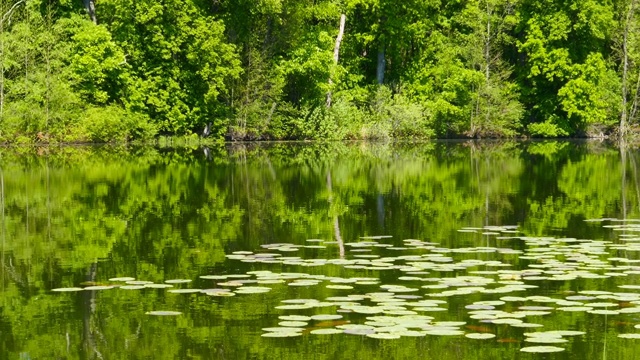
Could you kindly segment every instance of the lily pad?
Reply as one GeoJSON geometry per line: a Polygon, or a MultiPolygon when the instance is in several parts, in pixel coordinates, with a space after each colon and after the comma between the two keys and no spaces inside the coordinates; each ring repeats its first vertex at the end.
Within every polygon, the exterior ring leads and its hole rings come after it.
{"type": "MultiPolygon", "coordinates": [[[[173,286],[169,284],[156,284],[150,283],[152,284],[147,284],[143,286],[146,288],[163,289],[168,288],[172,288],[173,286]]],[[[135,286],[141,286],[139,285],[132,285],[135,286]]]]}
{"type": "Polygon", "coordinates": [[[50,291],[59,292],[74,292],[81,291],[85,290],[83,288],[75,287],[70,287],[66,288],[59,288],[53,289],[50,291]]]}
{"type": "Polygon", "coordinates": [[[455,336],[464,335],[464,331],[458,330],[437,329],[427,329],[426,332],[427,335],[444,336],[455,336]]]}
{"type": "Polygon", "coordinates": [[[340,334],[344,333],[344,330],[329,328],[327,329],[316,329],[309,332],[312,334],[319,335],[323,335],[340,334]]]}
{"type": "Polygon", "coordinates": [[[98,286],[89,286],[84,288],[84,290],[92,291],[96,291],[113,289],[115,287],[113,286],[105,286],[102,285],[98,286]]]}
{"type": "Polygon", "coordinates": [[[201,292],[201,289],[172,289],[167,291],[170,293],[181,294],[188,294],[197,293],[201,292]]]}
{"type": "Polygon", "coordinates": [[[472,339],[478,339],[480,340],[485,339],[489,339],[494,338],[497,336],[495,334],[485,333],[467,333],[469,334],[465,334],[465,337],[472,339]]]}
{"type": "Polygon", "coordinates": [[[392,333],[370,333],[365,335],[368,337],[378,339],[397,339],[401,337],[400,335],[392,333]]]}
{"type": "Polygon", "coordinates": [[[304,327],[309,323],[302,321],[281,321],[283,322],[279,322],[278,326],[279,325],[283,327],[290,327],[297,328],[304,327]]]}
{"type": "Polygon", "coordinates": [[[525,347],[520,349],[520,351],[524,352],[533,353],[547,353],[560,352],[566,350],[563,348],[551,346],[533,346],[531,347],[525,347]]]}
{"type": "Polygon", "coordinates": [[[294,337],[300,336],[303,334],[299,332],[268,332],[261,335],[263,337],[277,338],[294,337]]]}
{"type": "Polygon", "coordinates": [[[525,338],[526,343],[527,342],[538,343],[564,343],[569,341],[560,337],[539,337],[535,336],[537,337],[531,337],[525,338]]]}
{"type": "Polygon", "coordinates": [[[169,279],[171,280],[166,280],[165,283],[170,284],[176,284],[189,283],[193,281],[189,279],[169,279]]]}
{"type": "Polygon", "coordinates": [[[150,311],[145,313],[148,315],[159,316],[177,316],[182,314],[181,312],[175,311],[150,311]]]}
{"type": "Polygon", "coordinates": [[[342,319],[343,317],[342,315],[334,314],[317,314],[319,315],[314,315],[310,317],[312,319],[318,321],[325,321],[342,319]]]}

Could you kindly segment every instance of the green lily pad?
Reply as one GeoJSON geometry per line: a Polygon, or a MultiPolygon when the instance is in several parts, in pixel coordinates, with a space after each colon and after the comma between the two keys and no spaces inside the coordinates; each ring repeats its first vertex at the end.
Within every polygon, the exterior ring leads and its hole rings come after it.
{"type": "Polygon", "coordinates": [[[400,335],[392,333],[370,333],[365,335],[368,337],[378,339],[397,339],[401,337],[400,335]]]}
{"type": "Polygon", "coordinates": [[[271,288],[265,287],[243,287],[236,290],[235,293],[242,294],[252,294],[265,293],[271,291],[271,288]]]}
{"type": "Polygon", "coordinates": [[[444,336],[455,336],[464,335],[464,331],[458,330],[437,329],[427,329],[426,332],[427,335],[444,336]]]}
{"type": "Polygon", "coordinates": [[[465,337],[472,339],[478,339],[480,340],[485,339],[489,339],[494,338],[497,336],[495,334],[485,333],[467,333],[469,334],[465,334],[465,337]]]}
{"type": "Polygon", "coordinates": [[[126,281],[126,284],[131,285],[143,285],[152,284],[154,283],[150,281],[138,280],[132,280],[130,281],[126,281]]]}
{"type": "Polygon", "coordinates": [[[304,327],[309,323],[302,321],[282,321],[277,324],[283,327],[290,327],[297,328],[304,327]]]}
{"type": "Polygon", "coordinates": [[[312,319],[318,321],[325,321],[342,319],[343,317],[342,315],[334,314],[317,314],[319,315],[314,315],[310,317],[312,319]]]}
{"type": "Polygon", "coordinates": [[[520,349],[520,351],[524,352],[533,353],[547,353],[560,352],[566,350],[563,348],[551,346],[533,346],[531,347],[525,347],[520,349]]]}
{"type": "Polygon", "coordinates": [[[353,289],[353,286],[345,285],[333,285],[329,284],[331,285],[326,285],[326,288],[331,289],[337,289],[346,290],[353,289]]]}
{"type": "Polygon", "coordinates": [[[87,286],[89,287],[85,287],[84,290],[92,291],[96,291],[113,289],[115,287],[113,286],[87,286]]]}
{"type": "Polygon", "coordinates": [[[171,280],[166,280],[165,283],[170,284],[176,284],[189,283],[193,281],[189,279],[169,279],[171,280]]]}
{"type": "Polygon", "coordinates": [[[66,288],[59,288],[53,289],[50,291],[57,292],[74,292],[81,291],[85,290],[83,288],[75,287],[70,287],[66,288]]]}
{"type": "Polygon", "coordinates": [[[202,289],[172,289],[167,291],[170,293],[181,294],[188,294],[197,293],[201,292],[202,289]]]}
{"type": "Polygon", "coordinates": [[[547,337],[539,336],[541,337],[535,336],[537,337],[529,337],[525,338],[526,343],[527,342],[540,343],[563,343],[569,341],[560,337],[547,337]]]}
{"type": "MultiPolygon", "coordinates": [[[[156,284],[150,283],[152,284],[148,284],[144,285],[145,288],[162,289],[168,288],[172,288],[173,286],[169,284],[156,284]]],[[[135,286],[140,286],[138,285],[132,285],[135,286]]]]}
{"type": "Polygon", "coordinates": [[[282,305],[274,307],[277,309],[284,310],[294,310],[309,309],[314,307],[313,304],[290,304],[286,305],[282,305]]]}
{"type": "Polygon", "coordinates": [[[225,291],[209,291],[204,293],[207,294],[205,295],[220,297],[232,297],[236,295],[236,293],[235,292],[225,291]]]}
{"type": "Polygon", "coordinates": [[[620,312],[616,310],[608,310],[597,309],[588,311],[587,312],[592,314],[607,315],[615,315],[620,314],[620,312]]]}
{"type": "Polygon", "coordinates": [[[268,332],[261,335],[263,337],[277,338],[294,337],[300,336],[303,334],[299,332],[268,332]]]}
{"type": "Polygon", "coordinates": [[[323,335],[340,334],[344,333],[344,330],[329,328],[327,329],[316,329],[309,332],[312,334],[319,335],[323,335]]]}
{"type": "Polygon", "coordinates": [[[175,311],[151,311],[144,313],[148,315],[161,316],[177,316],[182,314],[181,312],[175,311]]]}

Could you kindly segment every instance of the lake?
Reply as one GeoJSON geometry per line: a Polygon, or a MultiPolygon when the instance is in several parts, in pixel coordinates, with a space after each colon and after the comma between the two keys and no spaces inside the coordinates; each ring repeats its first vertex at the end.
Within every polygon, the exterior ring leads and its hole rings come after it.
{"type": "Polygon", "coordinates": [[[640,347],[640,153],[597,142],[546,142],[306,143],[229,144],[208,148],[98,147],[0,148],[0,234],[2,243],[0,309],[0,358],[5,359],[596,359],[635,359],[640,347]]]}

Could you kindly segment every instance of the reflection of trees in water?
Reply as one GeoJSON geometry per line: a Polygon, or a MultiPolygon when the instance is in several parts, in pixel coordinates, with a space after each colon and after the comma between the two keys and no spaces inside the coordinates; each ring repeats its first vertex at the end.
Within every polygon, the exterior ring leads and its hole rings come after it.
{"type": "MultiPolygon", "coordinates": [[[[519,224],[528,235],[543,235],[551,228],[583,232],[590,238],[604,237],[602,230],[584,226],[583,218],[622,216],[632,218],[640,213],[640,188],[635,151],[556,144],[473,143],[394,144],[333,144],[303,144],[233,145],[230,149],[210,148],[210,159],[204,159],[200,150],[86,150],[51,150],[46,156],[4,156],[0,174],[1,227],[3,248],[2,267],[4,303],[15,301],[24,304],[10,310],[24,313],[4,318],[17,330],[26,318],[46,324],[48,317],[32,295],[36,294],[50,302],[50,308],[60,307],[64,298],[43,294],[49,288],[78,285],[81,280],[100,282],[111,276],[133,275],[154,280],[183,277],[194,278],[210,269],[227,271],[224,255],[231,250],[256,250],[265,242],[299,242],[314,236],[338,241],[337,256],[345,256],[343,243],[381,228],[397,241],[411,237],[440,242],[446,247],[456,246],[456,230],[464,226],[519,224]],[[629,206],[632,197],[638,198],[638,206],[629,206]],[[578,218],[583,229],[573,226],[578,218]]],[[[107,346],[115,346],[112,326],[100,320],[110,303],[97,303],[96,292],[87,292],[73,310],[78,312],[77,334],[67,328],[62,332],[73,353],[81,336],[86,358],[106,356],[107,346]]],[[[127,328],[121,313],[112,315],[120,332],[140,331],[140,324],[127,328]]],[[[159,299],[150,297],[140,299],[147,306],[159,299]]],[[[140,339],[135,334],[126,339],[140,339]]]]}

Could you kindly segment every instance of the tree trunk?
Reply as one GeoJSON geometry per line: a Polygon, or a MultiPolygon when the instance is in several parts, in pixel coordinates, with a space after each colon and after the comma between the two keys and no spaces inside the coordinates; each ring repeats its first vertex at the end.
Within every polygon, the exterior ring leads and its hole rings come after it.
{"type": "MultiPolygon", "coordinates": [[[[346,15],[342,13],[340,19],[339,32],[337,36],[334,49],[334,65],[337,65],[339,60],[339,52],[341,43],[343,38],[345,25],[346,21],[346,15]]],[[[332,94],[331,87],[333,83],[331,76],[329,79],[329,90],[327,94],[326,105],[328,109],[331,105],[332,99],[332,94]]]]}
{"type": "Polygon", "coordinates": [[[97,21],[95,9],[95,4],[94,0],[83,0],[87,13],[89,14],[90,18],[94,24],[97,24],[97,21]]]}
{"type": "Polygon", "coordinates": [[[385,48],[383,44],[381,44],[378,50],[377,59],[377,69],[376,76],[378,85],[382,85],[384,81],[385,65],[386,65],[385,54],[385,48]]]}

